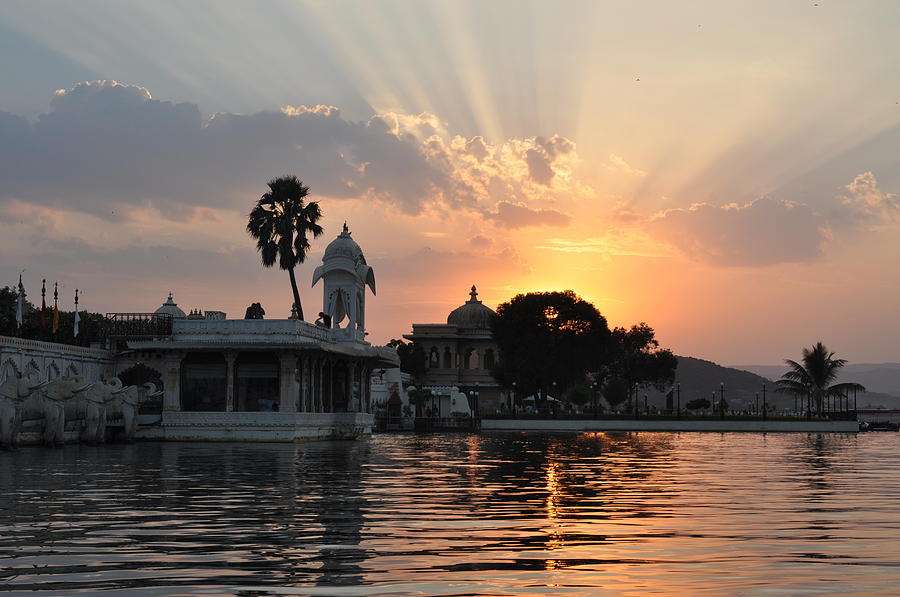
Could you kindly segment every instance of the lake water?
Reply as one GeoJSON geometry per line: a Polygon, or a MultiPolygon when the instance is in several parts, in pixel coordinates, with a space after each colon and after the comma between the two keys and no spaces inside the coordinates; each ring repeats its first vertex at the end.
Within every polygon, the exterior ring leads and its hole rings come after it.
{"type": "Polygon", "coordinates": [[[597,433],[589,434],[378,435],[361,441],[299,444],[140,443],[135,445],[69,446],[58,451],[32,447],[0,455],[0,591],[148,595],[292,595],[519,595],[536,594],[590,595],[643,593],[805,595],[858,593],[900,594],[900,433],[834,434],[597,433]]]}

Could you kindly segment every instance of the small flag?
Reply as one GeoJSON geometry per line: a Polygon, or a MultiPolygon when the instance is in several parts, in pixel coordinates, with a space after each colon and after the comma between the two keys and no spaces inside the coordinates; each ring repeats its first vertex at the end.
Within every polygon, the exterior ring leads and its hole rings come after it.
{"type": "Polygon", "coordinates": [[[78,290],[76,287],[75,296],[75,303],[74,326],[74,335],[76,338],[79,334],[79,329],[80,317],[78,305],[78,290]]]}
{"type": "Polygon", "coordinates": [[[16,316],[17,328],[22,328],[24,321],[24,308],[25,292],[22,280],[22,274],[20,273],[18,289],[16,316]]]}

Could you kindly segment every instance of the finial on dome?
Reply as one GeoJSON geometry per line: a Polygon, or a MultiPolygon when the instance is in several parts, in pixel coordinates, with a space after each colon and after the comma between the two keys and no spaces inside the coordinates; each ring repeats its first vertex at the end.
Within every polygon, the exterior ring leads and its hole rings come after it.
{"type": "Polygon", "coordinates": [[[343,228],[342,235],[346,235],[349,236],[350,234],[348,226],[346,220],[343,225],[343,228]]]}
{"type": "Polygon", "coordinates": [[[480,304],[480,302],[477,298],[478,293],[475,285],[474,284],[471,288],[470,297],[470,302],[474,303],[479,302],[480,304]]]}

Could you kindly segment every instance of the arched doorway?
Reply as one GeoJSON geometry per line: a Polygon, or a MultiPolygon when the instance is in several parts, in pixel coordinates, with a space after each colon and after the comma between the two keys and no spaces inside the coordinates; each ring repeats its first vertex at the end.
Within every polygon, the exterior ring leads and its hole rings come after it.
{"type": "MultiPolygon", "coordinates": [[[[124,387],[133,385],[140,387],[147,383],[152,383],[158,392],[164,389],[161,374],[160,372],[141,363],[135,365],[122,371],[118,375],[124,387]]],[[[139,412],[142,414],[158,414],[162,412],[163,402],[162,395],[151,398],[149,397],[140,403],[139,412]]]]}

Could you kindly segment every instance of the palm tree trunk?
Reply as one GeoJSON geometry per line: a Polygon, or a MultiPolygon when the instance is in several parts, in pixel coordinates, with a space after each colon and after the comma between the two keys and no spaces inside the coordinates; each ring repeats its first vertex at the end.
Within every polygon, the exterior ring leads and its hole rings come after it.
{"type": "Polygon", "coordinates": [[[304,318],[298,289],[294,272],[294,268],[287,269],[288,270],[293,293],[294,299],[294,303],[296,307],[298,319],[302,321],[304,320],[304,318]]]}

